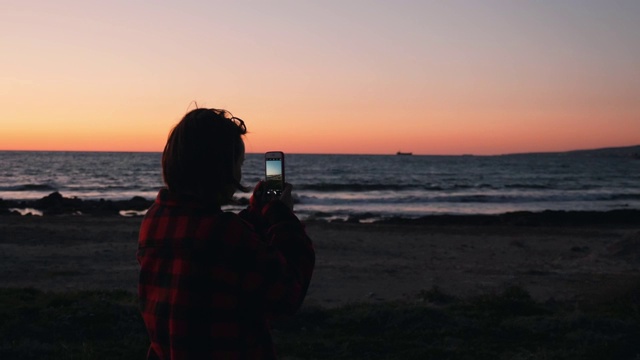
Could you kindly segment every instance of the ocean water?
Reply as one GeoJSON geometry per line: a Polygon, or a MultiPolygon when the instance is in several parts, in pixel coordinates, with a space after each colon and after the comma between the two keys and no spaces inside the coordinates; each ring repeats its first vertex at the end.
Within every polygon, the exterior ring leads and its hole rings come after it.
{"type": "MultiPolygon", "coordinates": [[[[286,179],[295,186],[296,212],[304,218],[316,217],[333,219],[364,215],[365,220],[396,216],[411,218],[432,214],[495,214],[515,211],[640,209],[640,160],[627,157],[589,156],[572,153],[490,156],[303,155],[289,153],[286,158],[286,179]]],[[[38,199],[56,191],[67,197],[86,199],[126,200],[138,195],[153,200],[162,183],[159,153],[55,152],[6,152],[0,152],[0,198],[15,200],[38,199]]],[[[243,169],[243,184],[252,186],[263,177],[263,154],[248,154],[243,169]]],[[[248,198],[249,194],[239,193],[238,197],[248,198]]],[[[231,205],[228,210],[239,210],[231,205]]]]}

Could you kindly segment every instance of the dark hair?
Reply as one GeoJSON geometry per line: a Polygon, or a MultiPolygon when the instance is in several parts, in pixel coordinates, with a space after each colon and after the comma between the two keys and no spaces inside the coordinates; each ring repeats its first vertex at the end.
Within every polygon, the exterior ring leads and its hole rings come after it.
{"type": "Polygon", "coordinates": [[[227,110],[199,108],[188,112],[182,119],[171,131],[164,149],[162,158],[163,180],[171,192],[196,196],[207,201],[215,201],[222,205],[231,200],[234,191],[238,189],[244,191],[248,191],[234,175],[234,169],[243,151],[243,145],[241,137],[247,133],[246,127],[243,120],[233,117],[227,110]]]}

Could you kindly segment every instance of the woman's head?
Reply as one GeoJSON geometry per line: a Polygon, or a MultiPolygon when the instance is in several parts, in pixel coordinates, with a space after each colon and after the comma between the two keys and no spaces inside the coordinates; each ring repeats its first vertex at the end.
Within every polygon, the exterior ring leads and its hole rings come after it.
{"type": "Polygon", "coordinates": [[[245,124],[241,119],[233,117],[226,110],[212,109],[195,109],[186,114],[183,118],[171,131],[163,153],[162,164],[164,182],[171,192],[196,196],[207,201],[214,201],[220,204],[228,203],[236,189],[247,191],[240,183],[241,177],[240,168],[244,159],[244,144],[241,137],[247,133],[245,124]]]}

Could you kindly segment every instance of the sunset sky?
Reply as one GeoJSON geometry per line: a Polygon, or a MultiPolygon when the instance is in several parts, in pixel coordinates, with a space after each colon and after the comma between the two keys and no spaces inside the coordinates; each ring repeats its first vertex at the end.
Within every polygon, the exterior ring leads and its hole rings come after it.
{"type": "Polygon", "coordinates": [[[170,1],[115,0],[105,1],[1,0],[0,11],[0,150],[162,151],[169,129],[194,106],[224,108],[246,121],[250,133],[245,140],[248,153],[280,150],[291,153],[321,153],[384,154],[407,150],[417,154],[494,154],[540,151],[556,151],[640,144],[640,0],[440,1],[416,0],[230,1],[190,0],[170,1]]]}

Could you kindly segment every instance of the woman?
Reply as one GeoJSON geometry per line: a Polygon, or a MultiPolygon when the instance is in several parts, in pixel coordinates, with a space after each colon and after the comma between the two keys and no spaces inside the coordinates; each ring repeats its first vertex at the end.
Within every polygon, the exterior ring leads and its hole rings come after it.
{"type": "Polygon", "coordinates": [[[165,185],[143,219],[140,231],[137,257],[140,264],[139,293],[141,312],[151,340],[148,359],[216,359],[274,359],[275,355],[268,320],[272,316],[292,314],[299,308],[307,292],[315,261],[313,246],[302,225],[292,211],[291,185],[287,184],[281,196],[276,199],[265,199],[262,181],[255,187],[248,208],[237,214],[222,211],[221,206],[228,203],[237,189],[246,190],[241,184],[241,167],[244,160],[244,144],[242,138],[246,133],[245,123],[224,110],[210,109],[197,109],[188,113],[172,130],[163,153],[162,166],[165,185]]]}

